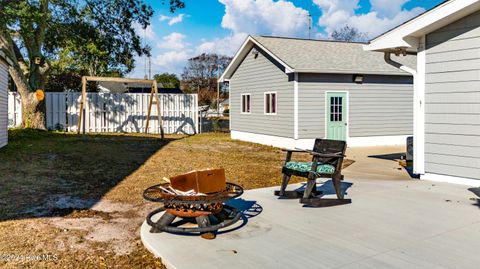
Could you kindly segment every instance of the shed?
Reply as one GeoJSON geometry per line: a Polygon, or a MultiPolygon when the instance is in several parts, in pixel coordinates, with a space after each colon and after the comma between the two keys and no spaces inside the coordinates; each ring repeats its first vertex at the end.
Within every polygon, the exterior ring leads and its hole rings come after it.
{"type": "Polygon", "coordinates": [[[480,186],[480,0],[451,0],[444,2],[430,10],[372,40],[365,50],[384,52],[385,58],[380,53],[377,58],[384,58],[398,68],[408,71],[415,75],[414,114],[414,172],[424,179],[480,186]],[[391,53],[414,54],[417,58],[417,65],[403,65],[389,60],[391,53]]]}
{"type": "MultiPolygon", "coordinates": [[[[230,124],[231,138],[286,148],[311,148],[315,138],[324,138],[346,140],[349,146],[363,146],[405,144],[406,137],[413,134],[413,82],[412,75],[389,65],[379,58],[377,53],[364,51],[362,43],[287,38],[281,37],[249,36],[221,77],[221,81],[229,81],[230,89],[230,124]]],[[[414,65],[415,57],[406,57],[401,59],[414,65]]]]}
{"type": "Polygon", "coordinates": [[[6,57],[4,53],[0,51],[0,148],[6,145],[8,141],[8,68],[11,61],[6,57]]]}

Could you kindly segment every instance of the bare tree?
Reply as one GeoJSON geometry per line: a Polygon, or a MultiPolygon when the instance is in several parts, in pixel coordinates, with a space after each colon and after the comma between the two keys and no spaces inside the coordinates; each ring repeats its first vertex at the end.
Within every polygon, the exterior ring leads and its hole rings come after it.
{"type": "Polygon", "coordinates": [[[331,38],[334,40],[352,42],[364,42],[368,40],[368,33],[364,32],[360,32],[357,28],[347,25],[343,27],[336,30],[331,34],[331,38]]]}
{"type": "MultiPolygon", "coordinates": [[[[212,104],[217,88],[217,78],[219,74],[221,74],[228,65],[232,59],[231,57],[222,55],[212,54],[204,54],[199,55],[188,60],[188,62],[182,74],[182,82],[185,91],[199,93],[200,101],[201,104],[212,104]]],[[[224,89],[221,84],[220,90],[224,89]]]]}

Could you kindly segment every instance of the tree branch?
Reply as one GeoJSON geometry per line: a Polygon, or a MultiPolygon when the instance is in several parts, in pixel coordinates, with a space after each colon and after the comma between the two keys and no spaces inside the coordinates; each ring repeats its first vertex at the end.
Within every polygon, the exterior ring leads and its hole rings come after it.
{"type": "Polygon", "coordinates": [[[4,31],[0,31],[0,50],[6,53],[9,58],[13,61],[13,65],[9,67],[9,73],[13,80],[21,96],[28,96],[30,89],[29,85],[26,82],[27,80],[21,66],[21,63],[25,64],[23,57],[20,52],[16,44],[14,43],[9,34],[4,31]],[[19,56],[16,54],[19,53],[19,56]]]}
{"type": "Polygon", "coordinates": [[[45,37],[45,31],[47,24],[48,16],[48,12],[49,0],[41,0],[40,3],[40,10],[42,15],[43,15],[41,19],[37,22],[37,27],[35,30],[35,41],[38,48],[41,48],[45,37]]]}
{"type": "Polygon", "coordinates": [[[19,65],[21,69],[22,69],[24,74],[27,74],[28,72],[28,66],[21,52],[16,43],[12,40],[12,44],[13,50],[15,57],[16,61],[19,65]]]}

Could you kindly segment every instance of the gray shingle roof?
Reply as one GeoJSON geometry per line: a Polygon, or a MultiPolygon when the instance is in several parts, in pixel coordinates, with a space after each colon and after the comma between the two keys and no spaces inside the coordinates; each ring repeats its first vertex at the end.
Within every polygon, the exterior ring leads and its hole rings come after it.
{"type": "MultiPolygon", "coordinates": [[[[297,72],[336,73],[382,74],[399,75],[410,75],[386,63],[382,53],[366,51],[363,50],[364,43],[340,42],[334,41],[311,40],[279,37],[254,36],[253,38],[287,65],[297,72]]],[[[393,55],[392,59],[413,68],[416,68],[416,56],[398,56],[393,55]]]]}

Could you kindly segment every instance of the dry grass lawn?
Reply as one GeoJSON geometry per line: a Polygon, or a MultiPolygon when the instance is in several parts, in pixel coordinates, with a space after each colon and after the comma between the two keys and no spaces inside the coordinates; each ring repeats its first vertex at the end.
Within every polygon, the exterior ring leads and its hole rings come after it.
{"type": "MultiPolygon", "coordinates": [[[[144,249],[139,238],[139,228],[147,213],[157,206],[142,199],[142,191],[149,186],[161,182],[162,178],[193,170],[214,167],[225,167],[228,180],[242,185],[247,189],[279,185],[281,176],[280,170],[285,154],[280,149],[230,140],[229,134],[205,134],[193,136],[168,136],[164,142],[154,136],[117,134],[79,135],[23,130],[12,130],[8,147],[0,149],[0,232],[0,267],[47,268],[162,268],[161,262],[144,249]]],[[[308,156],[299,156],[306,161],[308,156]]]]}

